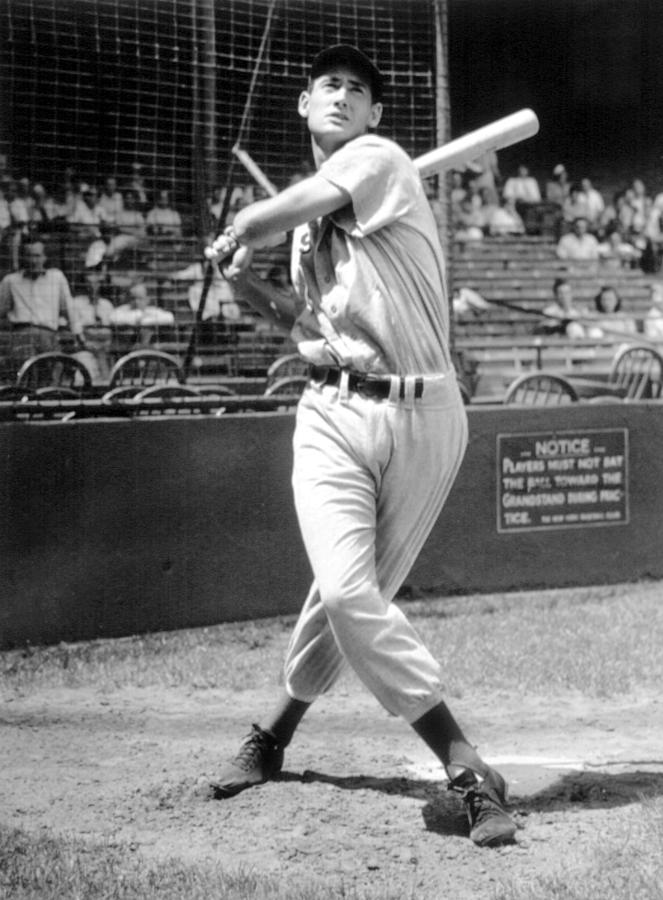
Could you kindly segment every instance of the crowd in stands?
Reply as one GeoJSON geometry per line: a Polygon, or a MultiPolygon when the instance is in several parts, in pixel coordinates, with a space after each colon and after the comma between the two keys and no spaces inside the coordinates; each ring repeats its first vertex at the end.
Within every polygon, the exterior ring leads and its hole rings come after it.
{"type": "Polygon", "coordinates": [[[519,165],[514,173],[504,177],[495,163],[490,164],[488,180],[484,164],[479,160],[462,171],[454,171],[451,194],[452,226],[455,239],[460,242],[479,241],[489,236],[549,233],[557,242],[557,252],[560,259],[600,261],[616,268],[639,268],[648,273],[659,272],[663,258],[663,191],[651,196],[641,178],[635,178],[612,196],[606,196],[586,175],[572,180],[563,164],[556,164],[542,187],[526,165],[519,165]]]}
{"type": "MultiPolygon", "coordinates": [[[[140,163],[134,163],[124,179],[111,175],[97,179],[78,179],[71,168],[64,171],[61,185],[52,190],[26,177],[13,177],[7,172],[6,159],[0,156],[0,334],[11,334],[10,371],[14,371],[32,354],[61,348],[83,355],[96,381],[106,379],[112,359],[113,334],[119,329],[132,330],[131,347],[145,346],[154,340],[156,332],[175,324],[174,312],[155,299],[154,283],[158,284],[158,295],[181,284],[191,314],[189,326],[200,304],[204,276],[203,247],[192,231],[190,214],[176,207],[171,189],[158,184],[151,186],[140,163]],[[67,254],[55,252],[65,242],[67,254]],[[156,258],[153,250],[161,245],[163,252],[156,258]]],[[[254,320],[247,306],[236,301],[231,287],[216,269],[207,295],[197,341],[213,343],[229,325],[251,324],[254,320]]],[[[208,200],[207,232],[203,245],[223,226],[219,218],[226,207],[224,223],[229,224],[239,208],[261,196],[260,188],[240,185],[233,188],[229,204],[224,208],[224,188],[216,188],[208,200]]]]}
{"type": "MultiPolygon", "coordinates": [[[[159,329],[173,325],[177,317],[147,290],[146,277],[166,290],[182,284],[192,317],[199,308],[204,276],[203,247],[245,205],[263,197],[264,189],[254,185],[236,185],[228,198],[224,187],[215,187],[207,201],[207,231],[202,242],[194,236],[189,212],[177,206],[172,189],[148,179],[141,163],[135,162],[123,178],[113,175],[87,180],[66,169],[60,185],[51,190],[39,181],[9,175],[4,157],[0,156],[0,246],[3,263],[0,288],[0,330],[9,329],[13,333],[12,366],[17,367],[28,355],[58,347],[58,330],[66,329],[69,349],[83,355],[96,380],[106,379],[112,362],[113,329],[134,329],[136,346],[149,345],[159,329]],[[64,235],[77,241],[78,258],[69,269],[60,259],[49,259],[49,236],[64,235]],[[175,248],[185,238],[186,263],[165,253],[156,264],[150,256],[156,241],[175,248]],[[119,290],[109,291],[113,272],[130,269],[119,290]]],[[[539,181],[523,163],[505,178],[492,151],[452,175],[451,204],[453,236],[462,244],[492,237],[550,233],[559,260],[598,262],[604,272],[635,268],[657,274],[663,257],[663,192],[651,195],[639,177],[609,198],[587,177],[571,179],[564,164],[555,165],[546,181],[539,181]]],[[[607,279],[591,305],[576,302],[570,280],[558,278],[534,334],[586,339],[636,333],[637,325],[623,312],[619,291],[607,279]]],[[[227,327],[253,318],[217,270],[210,284],[197,338],[202,343],[213,344],[227,327]]],[[[452,300],[455,317],[482,317],[491,306],[475,290],[455,285],[452,300]]],[[[652,340],[663,340],[663,288],[653,284],[650,307],[640,330],[652,340]]],[[[279,289],[291,290],[287,268],[279,263],[264,273],[279,289]]],[[[443,228],[445,221],[436,184],[426,181],[432,211],[443,228]]],[[[292,182],[311,173],[304,163],[292,182]]]]}

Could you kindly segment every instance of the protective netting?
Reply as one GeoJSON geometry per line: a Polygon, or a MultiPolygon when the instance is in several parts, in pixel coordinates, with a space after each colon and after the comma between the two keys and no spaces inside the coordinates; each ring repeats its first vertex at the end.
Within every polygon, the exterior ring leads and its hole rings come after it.
{"type": "Polygon", "coordinates": [[[242,143],[279,188],[309,155],[308,139],[294,112],[312,54],[332,42],[359,44],[383,68],[388,86],[382,132],[399,140],[408,152],[422,153],[434,146],[436,133],[434,0],[279,0],[275,2],[262,60],[259,52],[272,2],[266,0],[10,0],[0,2],[2,106],[0,110],[0,151],[6,155],[12,175],[44,183],[52,192],[62,188],[67,167],[84,181],[98,183],[111,174],[123,184],[131,179],[136,162],[150,192],[161,186],[172,190],[172,201],[185,213],[194,213],[201,195],[224,183],[252,79],[254,88],[242,143]]]}

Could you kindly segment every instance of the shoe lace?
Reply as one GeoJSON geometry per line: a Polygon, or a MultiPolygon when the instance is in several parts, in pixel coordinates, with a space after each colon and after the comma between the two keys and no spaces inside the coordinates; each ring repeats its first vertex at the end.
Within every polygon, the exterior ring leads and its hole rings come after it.
{"type": "Polygon", "coordinates": [[[251,732],[247,736],[233,762],[238,767],[243,771],[249,771],[255,767],[269,751],[273,749],[276,744],[275,740],[257,725],[253,723],[251,732]]]}
{"type": "Polygon", "coordinates": [[[473,826],[491,817],[504,815],[503,804],[498,788],[485,782],[479,783],[472,772],[464,772],[457,778],[449,782],[448,789],[460,794],[466,806],[470,820],[473,826]]]}

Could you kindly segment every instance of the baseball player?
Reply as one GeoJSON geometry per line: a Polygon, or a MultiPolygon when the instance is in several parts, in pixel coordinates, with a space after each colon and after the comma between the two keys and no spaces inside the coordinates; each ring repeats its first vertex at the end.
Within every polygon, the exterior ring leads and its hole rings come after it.
{"type": "Polygon", "coordinates": [[[480,846],[512,841],[516,828],[505,809],[505,780],[482,760],[466,739],[443,699],[440,667],[393,598],[415,561],[440,512],[461,464],[467,441],[466,417],[448,347],[449,327],[443,257],[432,213],[414,163],[398,145],[373,133],[382,116],[382,76],[372,62],[357,48],[338,44],[321,52],[312,63],[307,89],[299,97],[298,110],[310,133],[316,172],[275,196],[245,207],[207,252],[211,259],[230,260],[223,270],[255,307],[290,330],[301,355],[310,365],[310,379],[297,408],[292,479],[297,516],[315,578],[291,638],[284,666],[284,692],[263,728],[255,724],[238,753],[211,781],[216,796],[223,799],[276,776],[297,725],[315,698],[332,687],[347,662],[389,712],[401,716],[428,745],[446,769],[450,787],[464,798],[470,822],[470,837],[480,846]],[[268,246],[291,230],[294,302],[286,302],[249,270],[253,248],[268,246]]]}

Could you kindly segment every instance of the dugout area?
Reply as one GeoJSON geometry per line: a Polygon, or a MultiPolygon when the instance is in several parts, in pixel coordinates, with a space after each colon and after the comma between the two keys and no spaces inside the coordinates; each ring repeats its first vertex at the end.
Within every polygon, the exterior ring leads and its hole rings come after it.
{"type": "MultiPolygon", "coordinates": [[[[111,637],[298,612],[309,582],[309,569],[297,527],[290,489],[291,445],[294,416],[285,412],[198,417],[151,417],[120,422],[107,420],[0,424],[0,598],[0,647],[111,637]]],[[[470,438],[469,449],[446,506],[407,581],[408,593],[465,593],[624,582],[663,577],[660,518],[663,501],[663,462],[654,449],[663,443],[663,419],[659,402],[578,404],[559,408],[469,408],[470,438]]]]}

